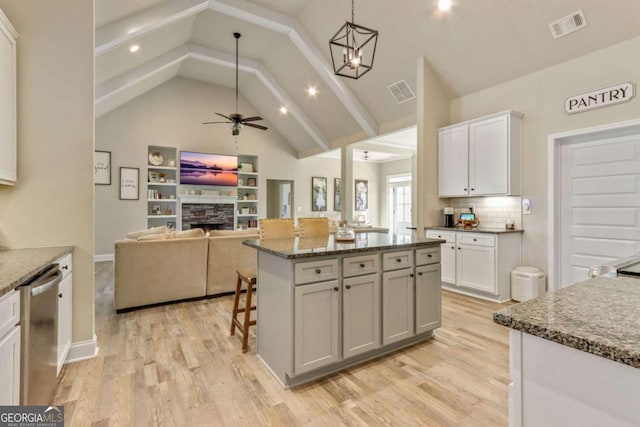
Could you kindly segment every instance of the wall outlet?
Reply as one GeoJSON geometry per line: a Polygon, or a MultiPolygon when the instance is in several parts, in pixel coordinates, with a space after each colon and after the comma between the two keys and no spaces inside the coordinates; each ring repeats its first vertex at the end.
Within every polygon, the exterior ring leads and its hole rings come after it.
{"type": "Polygon", "coordinates": [[[531,200],[529,199],[522,199],[522,213],[525,215],[530,215],[532,210],[531,200]]]}

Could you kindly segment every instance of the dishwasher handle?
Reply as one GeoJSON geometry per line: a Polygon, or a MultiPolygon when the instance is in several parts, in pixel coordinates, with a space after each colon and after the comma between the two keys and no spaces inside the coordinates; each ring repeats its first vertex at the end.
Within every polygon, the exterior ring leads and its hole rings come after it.
{"type": "Polygon", "coordinates": [[[34,297],[43,293],[47,291],[60,283],[62,276],[62,272],[56,268],[54,274],[48,274],[45,276],[40,278],[29,286],[31,295],[34,297]]]}

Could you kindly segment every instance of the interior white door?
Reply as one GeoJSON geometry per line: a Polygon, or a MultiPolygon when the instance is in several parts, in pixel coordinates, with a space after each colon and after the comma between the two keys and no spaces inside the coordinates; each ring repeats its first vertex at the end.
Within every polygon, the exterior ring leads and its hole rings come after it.
{"type": "Polygon", "coordinates": [[[389,198],[392,229],[396,235],[409,235],[411,230],[407,229],[412,225],[412,218],[411,205],[412,205],[411,196],[412,192],[411,187],[410,175],[407,180],[392,182],[388,183],[389,191],[389,198]]]}
{"type": "Polygon", "coordinates": [[[563,145],[561,149],[560,174],[561,180],[560,259],[560,288],[586,279],[590,266],[603,264],[614,259],[628,256],[640,252],[640,135],[632,135],[563,145]]]}

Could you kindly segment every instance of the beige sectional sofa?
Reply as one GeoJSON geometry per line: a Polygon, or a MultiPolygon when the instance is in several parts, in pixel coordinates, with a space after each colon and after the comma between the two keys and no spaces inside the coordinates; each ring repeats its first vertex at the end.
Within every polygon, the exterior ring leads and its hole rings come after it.
{"type": "Polygon", "coordinates": [[[115,275],[114,306],[116,310],[121,310],[161,303],[220,294],[235,291],[236,273],[237,268],[255,268],[257,264],[257,254],[255,250],[242,244],[243,240],[258,239],[258,229],[232,231],[211,231],[211,237],[166,238],[132,235],[138,239],[119,240],[115,244],[115,275]]]}

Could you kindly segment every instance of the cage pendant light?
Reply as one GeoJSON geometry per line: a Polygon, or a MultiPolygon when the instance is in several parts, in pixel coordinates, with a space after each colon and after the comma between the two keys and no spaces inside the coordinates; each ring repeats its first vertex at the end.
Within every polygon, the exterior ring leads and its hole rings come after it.
{"type": "Polygon", "coordinates": [[[335,74],[344,77],[355,79],[360,78],[372,69],[377,45],[378,31],[374,30],[355,24],[354,9],[354,0],[351,0],[352,6],[351,10],[352,14],[351,22],[347,21],[336,33],[329,42],[332,61],[335,74]]]}

